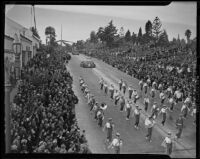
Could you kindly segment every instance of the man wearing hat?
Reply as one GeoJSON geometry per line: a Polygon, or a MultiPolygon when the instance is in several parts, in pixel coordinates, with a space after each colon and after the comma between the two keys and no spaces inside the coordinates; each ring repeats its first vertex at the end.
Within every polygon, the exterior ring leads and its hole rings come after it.
{"type": "Polygon", "coordinates": [[[142,78],[139,82],[139,85],[142,92],[143,89],[143,82],[142,78]]]}
{"type": "Polygon", "coordinates": [[[138,124],[139,126],[140,112],[141,110],[137,104],[136,107],[133,113],[133,116],[135,116],[135,123],[134,127],[137,129],[139,129],[138,124]]]}
{"type": "Polygon", "coordinates": [[[133,91],[133,86],[129,86],[128,89],[129,95],[129,99],[131,99],[133,91]]]}
{"type": "Polygon", "coordinates": [[[103,129],[103,132],[106,128],[107,134],[107,142],[111,142],[112,140],[112,135],[114,127],[114,125],[112,121],[112,118],[109,118],[105,125],[103,129]]]}
{"type": "Polygon", "coordinates": [[[181,113],[176,121],[176,126],[178,130],[177,135],[176,133],[176,137],[178,140],[181,136],[183,127],[183,116],[181,113]]]}
{"type": "Polygon", "coordinates": [[[127,111],[126,121],[127,120],[129,120],[132,107],[132,103],[129,99],[126,105],[125,110],[126,111],[127,111]]]}
{"type": "Polygon", "coordinates": [[[118,81],[119,87],[120,92],[122,88],[122,84],[123,82],[121,78],[119,82],[118,81]]]}
{"type": "Polygon", "coordinates": [[[166,148],[166,153],[167,155],[171,155],[172,151],[172,145],[171,132],[168,132],[167,135],[163,141],[161,145],[166,148]]]}
{"type": "Polygon", "coordinates": [[[125,81],[123,81],[122,86],[123,92],[125,95],[127,85],[125,81]]]}
{"type": "Polygon", "coordinates": [[[125,104],[125,100],[124,96],[121,96],[120,99],[119,103],[120,101],[120,112],[124,112],[123,111],[125,104]]]}
{"type": "Polygon", "coordinates": [[[149,97],[146,95],[144,98],[144,102],[145,108],[144,108],[146,112],[148,110],[148,106],[150,102],[149,97]]]}
{"type": "Polygon", "coordinates": [[[156,119],[159,111],[159,109],[157,105],[157,101],[156,103],[155,101],[153,107],[152,105],[151,114],[152,112],[151,117],[153,117],[155,119],[156,119]]]}
{"type": "Polygon", "coordinates": [[[108,91],[108,86],[106,82],[104,82],[104,88],[106,95],[108,91]]]}
{"type": "Polygon", "coordinates": [[[132,93],[134,98],[134,102],[136,105],[136,103],[139,98],[138,94],[135,88],[133,92],[134,93],[132,93]]]}
{"type": "Polygon", "coordinates": [[[145,119],[145,126],[148,130],[148,132],[146,136],[146,140],[147,139],[150,141],[148,142],[152,142],[151,138],[152,136],[152,131],[155,124],[155,120],[150,116],[149,117],[145,119]]]}
{"type": "Polygon", "coordinates": [[[110,98],[113,99],[114,95],[114,88],[113,84],[111,84],[110,89],[110,98]]]}
{"type": "Polygon", "coordinates": [[[107,147],[109,148],[114,148],[115,154],[120,154],[120,149],[122,145],[122,139],[120,139],[120,135],[117,131],[116,135],[116,139],[115,137],[109,146],[107,147]]]}
{"type": "Polygon", "coordinates": [[[148,86],[146,82],[144,82],[143,87],[145,92],[143,93],[147,94],[147,88],[148,86]]]}
{"type": "Polygon", "coordinates": [[[160,111],[160,112],[158,113],[163,115],[162,122],[161,122],[163,126],[164,126],[166,119],[167,112],[166,114],[167,109],[168,109],[166,105],[163,105],[163,106],[160,111]]]}
{"type": "Polygon", "coordinates": [[[117,90],[116,89],[114,97],[115,101],[115,104],[116,106],[120,98],[120,92],[117,90]]]}

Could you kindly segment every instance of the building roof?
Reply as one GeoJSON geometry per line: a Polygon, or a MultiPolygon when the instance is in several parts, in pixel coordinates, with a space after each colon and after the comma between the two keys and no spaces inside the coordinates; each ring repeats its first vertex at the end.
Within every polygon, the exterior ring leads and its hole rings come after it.
{"type": "Polygon", "coordinates": [[[10,35],[6,35],[6,33],[4,36],[9,39],[14,40],[14,38],[9,36],[10,35]]]}
{"type": "Polygon", "coordinates": [[[29,39],[21,34],[20,35],[21,37],[29,41],[30,42],[31,42],[33,41],[29,39]]]}

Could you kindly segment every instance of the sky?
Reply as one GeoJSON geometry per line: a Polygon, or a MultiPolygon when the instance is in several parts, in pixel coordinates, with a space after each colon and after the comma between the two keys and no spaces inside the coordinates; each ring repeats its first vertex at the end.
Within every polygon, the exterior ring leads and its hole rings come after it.
{"type": "MultiPolygon", "coordinates": [[[[105,27],[112,19],[114,24],[119,31],[122,26],[125,32],[129,29],[131,33],[133,32],[138,34],[139,28],[142,27],[142,33],[145,33],[145,24],[149,19],[152,23],[156,16],[158,16],[162,23],[162,29],[166,30],[170,41],[173,37],[177,38],[179,33],[180,39],[185,38],[184,34],[186,29],[190,29],[192,33],[191,38],[196,37],[196,23],[197,9],[196,2],[173,2],[169,5],[165,6],[116,6],[80,5],[35,5],[36,26],[40,36],[43,43],[45,42],[45,29],[47,26],[51,26],[55,28],[57,37],[56,36],[57,41],[61,39],[61,24],[62,26],[62,39],[75,42],[78,40],[85,40],[89,38],[91,30],[97,31],[99,27],[105,27]]],[[[31,5],[6,5],[5,14],[6,16],[20,24],[28,28],[34,25],[33,18],[31,15],[31,5]]]]}

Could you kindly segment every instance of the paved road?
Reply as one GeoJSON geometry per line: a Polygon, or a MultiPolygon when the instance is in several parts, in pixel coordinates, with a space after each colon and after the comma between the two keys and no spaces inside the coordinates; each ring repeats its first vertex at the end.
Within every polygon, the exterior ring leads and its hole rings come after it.
{"type": "MultiPolygon", "coordinates": [[[[171,116],[172,117],[168,116],[165,127],[161,126],[160,121],[161,116],[158,118],[157,123],[153,131],[152,139],[153,141],[152,143],[146,142],[145,137],[147,131],[144,127],[144,122],[146,114],[143,112],[141,116],[140,125],[140,129],[136,130],[134,127],[134,118],[132,118],[128,121],[125,120],[126,112],[119,112],[119,106],[114,106],[114,102],[108,97],[110,96],[104,94],[99,88],[98,82],[100,77],[102,77],[109,83],[113,83],[116,89],[118,87],[117,83],[120,78],[122,78],[127,81],[128,84],[133,84],[135,88],[139,91],[138,80],[124,73],[101,61],[96,59],[92,59],[95,63],[97,67],[92,69],[81,68],[79,63],[83,60],[88,59],[83,55],[72,55],[72,58],[69,63],[67,67],[73,77],[73,88],[75,92],[79,99],[79,102],[76,106],[76,114],[80,128],[86,130],[86,136],[88,140],[89,146],[93,153],[113,153],[113,151],[105,148],[104,139],[105,141],[106,136],[105,132],[102,131],[102,129],[98,127],[93,114],[91,114],[87,105],[86,100],[83,96],[80,90],[79,85],[79,77],[82,76],[87,84],[90,90],[96,97],[97,101],[101,102],[105,101],[108,105],[108,108],[105,113],[105,121],[110,117],[112,117],[115,124],[115,132],[120,132],[124,144],[122,148],[121,153],[126,154],[149,154],[153,153],[164,154],[164,149],[161,145],[162,139],[166,136],[166,132],[169,130],[173,133],[177,132],[176,131],[174,123],[175,118],[178,114],[180,104],[176,109],[171,116]]],[[[182,158],[195,157],[196,151],[196,127],[192,123],[192,119],[193,118],[189,117],[184,124],[188,126],[184,128],[183,133],[183,137],[180,141],[175,144],[174,152],[172,153],[171,157],[180,157],[182,158]]],[[[138,104],[142,109],[142,100],[139,100],[138,104]]],[[[127,93],[126,96],[127,99],[127,93]]]]}

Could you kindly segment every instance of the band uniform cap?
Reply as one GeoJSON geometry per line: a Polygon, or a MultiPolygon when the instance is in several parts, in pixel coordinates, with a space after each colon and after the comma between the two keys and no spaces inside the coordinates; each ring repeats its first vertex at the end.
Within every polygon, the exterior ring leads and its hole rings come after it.
{"type": "Polygon", "coordinates": [[[120,132],[119,134],[117,131],[116,136],[120,136],[120,132]]]}

